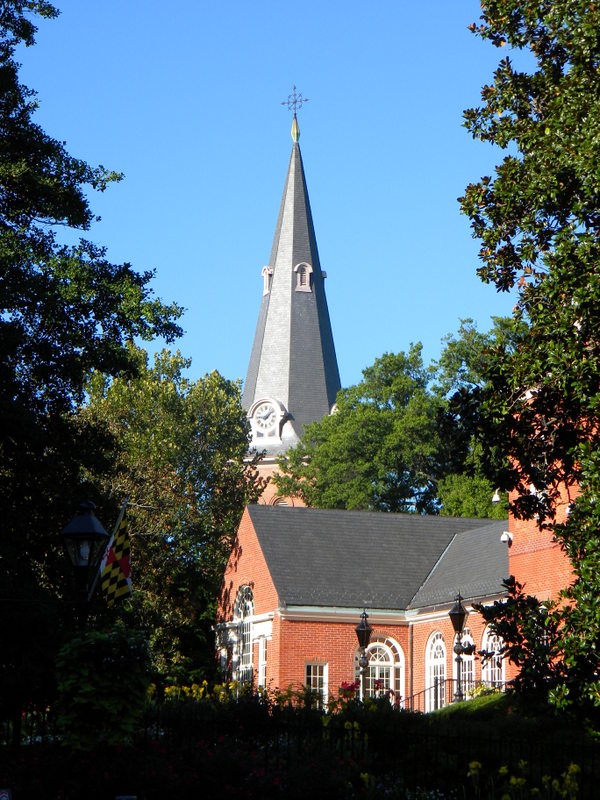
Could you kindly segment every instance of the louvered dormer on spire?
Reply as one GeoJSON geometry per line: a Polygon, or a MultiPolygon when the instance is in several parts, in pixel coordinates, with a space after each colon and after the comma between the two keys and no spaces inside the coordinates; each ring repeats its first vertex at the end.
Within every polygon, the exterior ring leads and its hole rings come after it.
{"type": "Polygon", "coordinates": [[[267,457],[279,455],[298,442],[305,425],[331,413],[340,385],[340,380],[324,287],[325,273],[321,270],[299,144],[299,126],[294,112],[292,128],[293,145],[269,263],[261,272],[262,298],[256,332],[243,393],[243,406],[247,410],[252,428],[252,444],[259,450],[265,450],[267,457]]]}

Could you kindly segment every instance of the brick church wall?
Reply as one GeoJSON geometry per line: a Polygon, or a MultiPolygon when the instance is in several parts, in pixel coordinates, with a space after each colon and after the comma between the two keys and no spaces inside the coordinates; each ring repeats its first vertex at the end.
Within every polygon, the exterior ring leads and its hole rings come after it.
{"type": "Polygon", "coordinates": [[[274,475],[278,473],[279,469],[277,464],[267,461],[263,461],[258,464],[257,468],[259,475],[262,479],[266,479],[267,483],[258,501],[260,504],[271,505],[275,505],[279,503],[294,507],[305,507],[305,503],[298,497],[280,497],[276,486],[272,479],[274,475]]]}
{"type": "MultiPolygon", "coordinates": [[[[306,663],[327,664],[329,693],[336,697],[343,682],[352,683],[355,678],[354,658],[357,650],[356,626],[358,619],[350,623],[342,622],[329,622],[281,620],[281,643],[285,642],[284,656],[279,658],[279,681],[278,688],[283,689],[290,687],[294,690],[300,689],[305,683],[306,663]]],[[[390,637],[401,646],[406,659],[407,645],[407,626],[383,626],[373,625],[372,640],[390,637]]]]}
{"type": "Polygon", "coordinates": [[[223,622],[231,619],[233,615],[234,605],[239,588],[246,585],[252,588],[255,601],[255,615],[267,613],[274,610],[278,604],[277,593],[265,561],[247,510],[245,509],[239,528],[235,543],[227,565],[219,598],[217,617],[217,622],[223,622]]]}
{"type": "MultiPolygon", "coordinates": [[[[511,516],[509,522],[509,530],[513,537],[509,552],[509,570],[524,587],[527,593],[542,599],[556,599],[560,590],[569,585],[573,578],[571,567],[567,557],[553,537],[551,532],[540,528],[536,520],[518,520],[511,516]]],[[[573,501],[578,493],[576,488],[569,491],[563,489],[558,503],[556,520],[559,524],[566,519],[569,503],[573,501]]]]}

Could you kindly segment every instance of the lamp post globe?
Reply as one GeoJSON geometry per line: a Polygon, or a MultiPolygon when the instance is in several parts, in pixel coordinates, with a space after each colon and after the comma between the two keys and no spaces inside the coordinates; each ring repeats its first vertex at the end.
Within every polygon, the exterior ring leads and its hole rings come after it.
{"type": "Polygon", "coordinates": [[[98,567],[109,538],[108,534],[94,513],[95,507],[94,502],[87,501],[80,504],[77,514],[62,530],[62,541],[73,568],[77,583],[80,590],[86,590],[89,579],[98,567]]]}
{"type": "Polygon", "coordinates": [[[363,650],[368,648],[372,633],[372,628],[368,621],[368,615],[365,609],[361,614],[361,618],[359,623],[355,629],[359,645],[363,650]]]}
{"type": "Polygon", "coordinates": [[[455,602],[449,612],[450,618],[456,635],[460,635],[462,633],[467,616],[467,612],[462,604],[462,597],[459,592],[455,599],[455,602]]]}

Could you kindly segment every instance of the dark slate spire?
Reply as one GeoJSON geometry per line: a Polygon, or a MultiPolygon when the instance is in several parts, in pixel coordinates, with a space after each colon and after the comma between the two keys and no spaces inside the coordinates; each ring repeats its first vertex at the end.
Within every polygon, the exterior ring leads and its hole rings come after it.
{"type": "Polygon", "coordinates": [[[330,413],[340,386],[340,380],[324,288],[324,274],[321,270],[299,144],[299,130],[295,114],[292,129],[293,145],[274,238],[269,265],[263,269],[264,291],[243,394],[243,404],[251,419],[254,445],[272,455],[283,452],[298,441],[305,425],[330,413]],[[268,429],[272,422],[268,407],[259,401],[270,401],[276,406],[277,430],[268,429]]]}

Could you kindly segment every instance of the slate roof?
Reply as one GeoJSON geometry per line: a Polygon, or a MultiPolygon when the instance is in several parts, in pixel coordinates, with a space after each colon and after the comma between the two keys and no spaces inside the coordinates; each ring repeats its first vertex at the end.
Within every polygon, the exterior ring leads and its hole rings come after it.
{"type": "MultiPolygon", "coordinates": [[[[271,398],[282,402],[291,416],[291,423],[297,437],[301,436],[304,425],[329,414],[340,386],[340,380],[324,287],[324,279],[320,264],[300,148],[296,140],[293,145],[269,263],[273,271],[270,293],[263,295],[241,403],[247,411],[258,399],[271,398]],[[304,261],[312,266],[312,292],[295,291],[296,275],[293,268],[304,261]]],[[[268,456],[274,449],[265,444],[268,456]]]]}
{"type": "Polygon", "coordinates": [[[476,599],[505,593],[501,580],[509,576],[508,553],[507,545],[499,540],[507,525],[507,520],[496,521],[484,520],[489,524],[469,530],[462,531],[455,536],[444,554],[410,604],[410,608],[418,608],[451,602],[459,591],[465,598],[476,599]]]}
{"type": "Polygon", "coordinates": [[[466,599],[502,594],[501,580],[509,574],[507,546],[499,541],[507,522],[475,519],[253,505],[248,510],[281,604],[355,608],[364,606],[374,609],[413,609],[450,602],[459,590],[466,599]]]}

